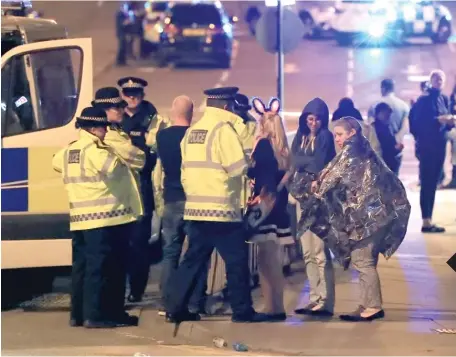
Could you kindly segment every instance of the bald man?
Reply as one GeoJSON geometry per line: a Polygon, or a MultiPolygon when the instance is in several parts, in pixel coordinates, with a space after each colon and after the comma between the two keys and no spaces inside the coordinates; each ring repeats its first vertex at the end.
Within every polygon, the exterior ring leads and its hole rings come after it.
{"type": "MultiPolygon", "coordinates": [[[[168,283],[172,274],[178,266],[183,244],[185,237],[183,216],[185,204],[185,194],[181,182],[181,156],[180,143],[191,123],[193,116],[193,102],[189,97],[182,95],[175,98],[172,104],[171,115],[171,120],[172,126],[159,131],[157,135],[157,153],[164,171],[163,191],[164,207],[162,221],[164,246],[163,251],[163,266],[160,284],[161,295],[163,300],[168,283]]],[[[199,281],[189,305],[189,311],[196,313],[205,313],[205,296],[207,276],[207,271],[206,276],[199,281]]],[[[160,309],[159,314],[163,316],[166,315],[164,309],[160,309]]]]}

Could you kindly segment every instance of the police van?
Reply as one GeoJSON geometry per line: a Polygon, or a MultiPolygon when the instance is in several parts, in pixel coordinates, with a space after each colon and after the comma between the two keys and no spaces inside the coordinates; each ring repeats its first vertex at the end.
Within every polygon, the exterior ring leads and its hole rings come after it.
{"type": "Polygon", "coordinates": [[[18,277],[17,273],[26,274],[44,270],[39,268],[71,266],[71,238],[69,232],[68,201],[61,178],[52,168],[51,161],[55,152],[78,138],[75,126],[75,117],[85,106],[89,105],[92,95],[92,39],[69,39],[66,29],[52,20],[36,19],[6,15],[1,18],[1,129],[2,151],[1,156],[2,262],[2,278],[18,277]]]}
{"type": "Polygon", "coordinates": [[[452,15],[447,7],[435,1],[426,1],[418,0],[410,1],[388,0],[359,0],[355,1],[343,0],[339,8],[338,15],[332,19],[331,26],[335,33],[336,42],[341,45],[348,45],[354,42],[359,42],[369,44],[376,44],[389,43],[400,45],[409,37],[428,37],[435,43],[447,43],[452,33],[452,15]]]}

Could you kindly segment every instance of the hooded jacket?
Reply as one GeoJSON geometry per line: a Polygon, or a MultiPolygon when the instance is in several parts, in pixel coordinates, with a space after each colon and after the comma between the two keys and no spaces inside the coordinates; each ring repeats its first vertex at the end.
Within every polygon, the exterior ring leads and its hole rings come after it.
{"type": "Polygon", "coordinates": [[[317,174],[334,158],[336,154],[333,136],[328,128],[329,118],[329,110],[327,105],[321,98],[313,98],[305,107],[299,119],[299,128],[293,141],[291,150],[292,152],[293,167],[300,172],[307,172],[317,174]],[[307,125],[307,117],[311,114],[316,115],[321,121],[321,126],[316,135],[313,148],[302,148],[303,139],[310,134],[310,130],[307,125]]]}

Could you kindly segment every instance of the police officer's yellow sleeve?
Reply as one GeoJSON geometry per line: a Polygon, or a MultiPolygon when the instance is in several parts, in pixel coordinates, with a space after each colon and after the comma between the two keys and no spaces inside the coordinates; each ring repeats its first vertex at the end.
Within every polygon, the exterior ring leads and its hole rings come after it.
{"type": "Polygon", "coordinates": [[[170,126],[170,120],[166,117],[156,114],[152,119],[147,132],[146,137],[146,145],[150,147],[152,151],[156,151],[156,138],[158,131],[166,128],[170,126]]]}
{"type": "Polygon", "coordinates": [[[220,162],[227,173],[231,177],[242,176],[247,170],[247,164],[241,143],[238,136],[235,131],[230,125],[226,124],[221,127],[218,132],[218,150],[220,162]]]}
{"type": "Polygon", "coordinates": [[[140,171],[144,166],[146,157],[144,152],[132,144],[131,139],[123,137],[116,131],[112,130],[107,133],[104,140],[104,143],[112,147],[116,152],[128,165],[132,170],[136,171],[140,171]]]}
{"type": "Polygon", "coordinates": [[[86,153],[87,160],[90,160],[93,169],[102,174],[107,176],[111,176],[118,166],[124,165],[120,160],[117,155],[108,148],[103,149],[99,148],[90,150],[91,149],[86,149],[91,151],[86,153]]]}
{"type": "Polygon", "coordinates": [[[66,148],[59,151],[53,156],[52,163],[53,169],[57,172],[61,173],[63,171],[64,161],[64,156],[67,149],[68,148],[66,148]]]}

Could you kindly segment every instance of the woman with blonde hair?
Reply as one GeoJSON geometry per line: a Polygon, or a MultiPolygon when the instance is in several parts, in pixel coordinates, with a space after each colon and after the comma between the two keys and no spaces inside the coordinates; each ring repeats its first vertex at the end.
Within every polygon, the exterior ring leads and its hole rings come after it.
{"type": "Polygon", "coordinates": [[[284,185],[291,165],[290,152],[281,118],[278,113],[280,108],[280,102],[274,97],[267,106],[258,98],[254,98],[253,106],[257,113],[261,116],[259,120],[257,141],[251,156],[252,164],[247,174],[254,182],[254,198],[251,204],[256,201],[267,196],[272,196],[275,200],[273,208],[267,217],[256,229],[249,241],[258,245],[258,267],[260,278],[260,284],[265,301],[265,312],[269,317],[269,321],[281,321],[286,319],[286,315],[283,301],[284,279],[282,268],[282,245],[295,244],[291,233],[290,220],[287,212],[288,192],[284,185]]]}

